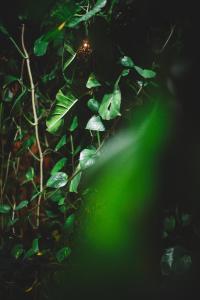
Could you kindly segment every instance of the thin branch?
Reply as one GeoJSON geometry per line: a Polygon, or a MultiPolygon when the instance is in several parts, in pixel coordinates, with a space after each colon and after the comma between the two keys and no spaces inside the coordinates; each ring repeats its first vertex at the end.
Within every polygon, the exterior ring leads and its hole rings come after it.
{"type": "Polygon", "coordinates": [[[171,28],[171,29],[170,33],[167,39],[160,50],[157,52],[162,53],[163,52],[170,40],[175,30],[175,26],[174,24],[171,28]]]}
{"type": "Polygon", "coordinates": [[[36,227],[39,227],[40,221],[40,207],[43,189],[43,156],[40,139],[39,133],[38,122],[38,118],[36,108],[35,89],[35,85],[34,85],[32,73],[30,63],[30,58],[25,46],[24,39],[24,33],[25,27],[23,23],[22,28],[22,32],[21,36],[22,48],[24,53],[27,69],[30,83],[31,91],[31,96],[32,106],[34,121],[35,136],[39,154],[40,174],[40,193],[38,199],[38,204],[36,214],[36,227]]]}

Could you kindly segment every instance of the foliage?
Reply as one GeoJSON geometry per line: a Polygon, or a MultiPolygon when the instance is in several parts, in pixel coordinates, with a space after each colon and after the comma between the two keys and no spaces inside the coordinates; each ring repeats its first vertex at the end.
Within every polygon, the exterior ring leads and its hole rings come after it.
{"type": "MultiPolygon", "coordinates": [[[[162,136],[167,136],[167,125],[161,118],[163,111],[159,109],[162,96],[158,100],[160,81],[159,56],[144,63],[137,57],[116,41],[111,41],[113,32],[123,12],[120,1],[92,0],[67,1],[62,0],[53,2],[50,12],[45,15],[35,32],[31,27],[30,14],[18,16],[20,20],[27,20],[17,35],[0,23],[0,33],[8,44],[7,65],[0,74],[2,80],[0,110],[1,152],[0,203],[0,225],[1,241],[0,256],[12,259],[13,276],[0,268],[0,273],[11,276],[14,287],[29,294],[39,289],[42,300],[44,283],[63,266],[67,265],[73,257],[75,241],[80,231],[84,240],[92,239],[90,246],[101,252],[108,248],[112,249],[111,254],[121,253],[121,244],[128,244],[125,215],[129,209],[138,211],[139,202],[144,212],[144,205],[150,205],[144,200],[153,185],[153,180],[149,171],[160,154],[155,155],[151,150],[158,150],[163,141],[162,136]],[[143,115],[142,120],[135,123],[135,127],[131,125],[138,109],[152,102],[155,109],[143,115]],[[21,271],[16,269],[15,265],[26,266],[27,280],[22,284],[16,280],[21,271]],[[120,135],[118,130],[128,123],[130,131],[120,135]],[[39,266],[48,266],[45,276],[39,266]],[[29,272],[30,265],[34,270],[34,277],[29,272]],[[91,173],[95,175],[89,181],[87,176],[91,173]],[[87,224],[81,231],[82,222],[87,224]],[[114,135],[118,142],[112,141],[114,135]],[[89,183],[95,179],[95,184],[89,183]]],[[[167,212],[163,224],[163,239],[164,243],[160,265],[163,276],[186,273],[190,270],[192,259],[189,251],[169,242],[180,229],[186,230],[191,224],[191,215],[187,212],[183,212],[176,207],[172,212],[167,212]]],[[[139,236],[137,227],[134,232],[139,236]]],[[[137,219],[136,212],[132,218],[137,219]]]]}

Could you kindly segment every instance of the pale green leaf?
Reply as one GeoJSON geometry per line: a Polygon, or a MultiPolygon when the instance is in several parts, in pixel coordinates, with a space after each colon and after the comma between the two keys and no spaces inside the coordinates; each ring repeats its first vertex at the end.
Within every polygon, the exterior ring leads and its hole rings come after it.
{"type": "Polygon", "coordinates": [[[92,17],[94,16],[101,11],[101,10],[107,3],[107,1],[105,0],[98,0],[92,9],[82,16],[80,17],[73,18],[67,25],[69,28],[72,28],[78,25],[79,23],[87,21],[92,17]]]}
{"type": "Polygon", "coordinates": [[[104,125],[101,120],[100,116],[93,116],[88,122],[86,126],[87,131],[88,130],[99,131],[105,131],[105,129],[104,125]]]}
{"type": "Polygon", "coordinates": [[[89,167],[90,167],[95,164],[97,157],[97,153],[96,149],[85,149],[81,151],[79,160],[80,162],[81,169],[85,169],[89,167]]]}
{"type": "Polygon", "coordinates": [[[116,117],[122,115],[120,114],[121,98],[121,93],[119,88],[118,86],[114,89],[113,93],[104,95],[102,102],[99,109],[99,113],[103,120],[110,120],[116,118],[116,117]]]}
{"type": "Polygon", "coordinates": [[[123,59],[122,57],[120,61],[121,63],[124,67],[133,68],[135,65],[131,58],[127,56],[124,56],[123,59]]]}
{"type": "Polygon", "coordinates": [[[56,173],[49,178],[47,182],[47,187],[54,188],[58,188],[62,187],[66,185],[68,180],[68,175],[66,173],[62,172],[58,172],[56,173]]]}
{"type": "Polygon", "coordinates": [[[49,133],[54,133],[59,129],[62,124],[63,120],[63,118],[74,105],[78,100],[69,92],[67,95],[64,95],[62,91],[60,89],[56,96],[56,102],[55,106],[48,119],[46,123],[47,127],[47,131],[51,132],[49,133]]]}
{"type": "Polygon", "coordinates": [[[96,79],[96,77],[93,73],[91,74],[90,75],[86,84],[86,87],[89,89],[101,86],[100,82],[96,79]]]}

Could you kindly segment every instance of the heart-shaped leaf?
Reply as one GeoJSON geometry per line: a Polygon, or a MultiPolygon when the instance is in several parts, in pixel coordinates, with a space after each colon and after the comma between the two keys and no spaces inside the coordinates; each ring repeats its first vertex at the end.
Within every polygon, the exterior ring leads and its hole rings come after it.
{"type": "Polygon", "coordinates": [[[120,90],[118,86],[116,86],[113,92],[114,93],[104,95],[102,102],[99,109],[99,113],[103,120],[110,120],[116,118],[116,117],[122,115],[120,114],[121,98],[121,94],[120,90]]]}
{"type": "Polygon", "coordinates": [[[99,109],[100,105],[100,103],[95,99],[91,98],[91,100],[90,98],[87,104],[88,107],[92,112],[97,113],[99,109]]]}
{"type": "Polygon", "coordinates": [[[96,76],[92,73],[89,77],[87,83],[86,82],[86,87],[89,89],[101,86],[100,82],[96,79],[96,76]]]}
{"type": "Polygon", "coordinates": [[[90,167],[95,164],[97,158],[97,154],[96,149],[85,149],[80,153],[80,157],[79,159],[81,168],[84,169],[88,168],[89,167],[90,167]]]}
{"type": "Polygon", "coordinates": [[[105,129],[104,125],[101,120],[100,116],[93,116],[88,122],[86,126],[86,129],[96,131],[105,131],[105,129]]]}
{"type": "Polygon", "coordinates": [[[58,188],[62,187],[66,185],[68,181],[68,175],[66,173],[62,172],[58,172],[56,173],[49,178],[47,182],[47,187],[54,188],[58,188]]]}

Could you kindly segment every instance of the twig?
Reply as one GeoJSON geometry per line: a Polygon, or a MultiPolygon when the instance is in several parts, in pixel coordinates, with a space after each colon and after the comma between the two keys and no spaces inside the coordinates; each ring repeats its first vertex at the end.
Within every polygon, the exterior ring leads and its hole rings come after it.
{"type": "Polygon", "coordinates": [[[30,58],[25,46],[24,39],[24,33],[25,27],[23,23],[22,28],[21,40],[22,42],[22,48],[24,53],[27,69],[30,83],[31,91],[31,96],[32,106],[34,121],[35,136],[39,154],[40,174],[40,193],[38,199],[38,204],[36,214],[36,227],[39,227],[40,223],[40,207],[43,189],[43,156],[40,139],[39,134],[38,122],[38,118],[36,110],[35,88],[34,81],[33,83],[33,78],[30,63],[30,58]]]}
{"type": "Polygon", "coordinates": [[[163,52],[170,40],[173,34],[175,29],[175,25],[173,25],[171,29],[170,33],[167,39],[160,50],[157,52],[162,53],[163,52]]]}

